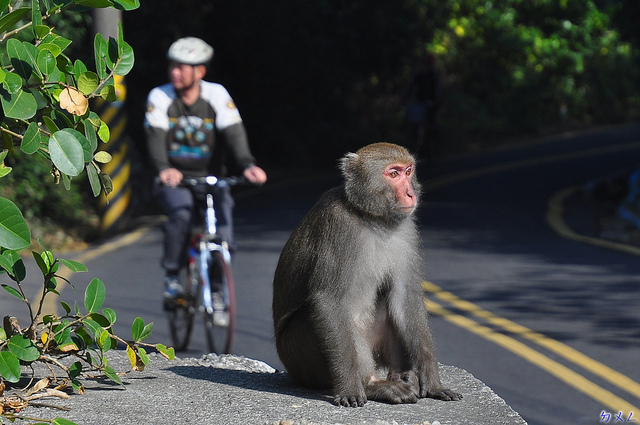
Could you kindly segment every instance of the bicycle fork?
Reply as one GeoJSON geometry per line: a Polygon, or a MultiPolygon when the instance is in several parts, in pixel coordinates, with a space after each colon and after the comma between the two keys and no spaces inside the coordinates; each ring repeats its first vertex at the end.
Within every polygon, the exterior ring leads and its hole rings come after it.
{"type": "MultiPolygon", "coordinates": [[[[211,314],[215,311],[212,296],[212,289],[209,270],[209,265],[211,262],[212,252],[219,252],[222,256],[225,263],[230,264],[230,260],[231,260],[229,251],[218,244],[202,240],[200,243],[200,254],[199,256],[200,262],[199,266],[202,285],[202,307],[206,313],[211,314]]],[[[222,294],[225,305],[228,305],[229,301],[228,285],[222,284],[222,294]]],[[[220,273],[225,273],[222,269],[220,273]]],[[[221,276],[223,280],[226,276],[221,276]]]]}

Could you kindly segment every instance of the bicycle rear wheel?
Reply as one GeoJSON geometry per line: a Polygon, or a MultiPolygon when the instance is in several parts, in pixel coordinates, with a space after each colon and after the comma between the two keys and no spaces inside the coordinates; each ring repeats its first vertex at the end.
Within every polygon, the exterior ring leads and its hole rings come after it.
{"type": "Polygon", "coordinates": [[[209,350],[214,353],[221,354],[226,354],[231,352],[235,328],[236,313],[235,294],[235,284],[232,271],[231,264],[225,260],[221,252],[213,251],[211,254],[211,261],[209,265],[210,287],[210,293],[213,301],[212,303],[214,307],[212,311],[204,311],[204,316],[205,332],[209,350]]]}
{"type": "Polygon", "coordinates": [[[195,299],[193,289],[195,285],[193,279],[197,276],[195,268],[192,264],[182,268],[179,275],[180,281],[185,291],[185,295],[175,300],[167,310],[168,324],[175,351],[183,351],[187,349],[191,336],[193,327],[195,308],[194,303],[195,299]]]}

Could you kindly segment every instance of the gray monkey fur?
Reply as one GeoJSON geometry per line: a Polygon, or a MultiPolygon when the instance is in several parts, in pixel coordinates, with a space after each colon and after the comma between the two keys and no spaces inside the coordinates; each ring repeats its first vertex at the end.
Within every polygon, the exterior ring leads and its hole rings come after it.
{"type": "MultiPolygon", "coordinates": [[[[333,388],[335,405],[360,407],[369,399],[392,403],[415,403],[419,398],[430,397],[445,400],[459,400],[463,396],[442,387],[421,286],[421,259],[419,253],[419,233],[412,214],[397,211],[394,189],[381,177],[385,168],[392,163],[415,163],[413,158],[403,147],[379,142],[344,156],[341,162],[345,183],[326,192],[291,235],[282,252],[274,275],[272,307],[277,351],[290,377],[301,385],[313,388],[333,388]],[[389,371],[385,380],[371,380],[381,366],[389,371]]],[[[417,197],[420,189],[414,172],[410,179],[417,197]]]]}

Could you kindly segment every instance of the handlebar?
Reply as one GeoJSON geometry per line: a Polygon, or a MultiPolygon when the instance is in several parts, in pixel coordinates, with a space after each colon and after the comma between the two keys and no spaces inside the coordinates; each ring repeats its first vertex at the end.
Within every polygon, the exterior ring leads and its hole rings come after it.
{"type": "Polygon", "coordinates": [[[210,175],[212,176],[198,177],[183,177],[180,186],[191,186],[204,185],[221,187],[227,187],[247,184],[251,184],[246,178],[242,177],[230,177],[220,178],[210,175]]]}

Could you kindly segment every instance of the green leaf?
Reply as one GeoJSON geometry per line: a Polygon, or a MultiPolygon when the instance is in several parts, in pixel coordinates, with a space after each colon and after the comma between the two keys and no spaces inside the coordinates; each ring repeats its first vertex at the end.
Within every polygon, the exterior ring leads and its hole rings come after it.
{"type": "Polygon", "coordinates": [[[23,8],[17,9],[6,15],[0,18],[0,34],[9,30],[25,16],[31,9],[30,7],[23,8]]]}
{"type": "Polygon", "coordinates": [[[82,327],[79,327],[74,330],[75,335],[79,337],[83,342],[85,346],[89,346],[93,345],[94,341],[94,336],[90,335],[86,328],[82,327]]]}
{"type": "Polygon", "coordinates": [[[78,78],[78,88],[84,95],[88,95],[92,93],[98,86],[100,82],[100,79],[96,73],[88,71],[81,74],[78,78]]]}
{"type": "Polygon", "coordinates": [[[111,325],[115,324],[116,320],[116,313],[113,309],[109,308],[104,308],[103,311],[104,316],[105,316],[111,325]]]}
{"type": "Polygon", "coordinates": [[[133,10],[139,7],[141,5],[140,4],[139,0],[113,0],[115,8],[127,11],[129,10],[133,10]]]}
{"type": "Polygon", "coordinates": [[[71,312],[71,308],[68,303],[64,302],[65,301],[60,301],[60,304],[65,311],[65,312],[67,315],[71,312]]]}
{"type": "Polygon", "coordinates": [[[73,272],[85,272],[89,269],[83,264],[79,262],[73,260],[63,259],[58,259],[58,262],[59,261],[73,272]]]}
{"type": "MultiPolygon", "coordinates": [[[[7,42],[7,54],[17,74],[28,81],[35,66],[35,60],[33,60],[25,43],[23,43],[17,39],[11,37],[7,42]]],[[[35,46],[31,45],[35,50],[35,46]]]]}
{"type": "Polygon", "coordinates": [[[141,360],[145,365],[149,365],[149,357],[145,349],[141,347],[139,347],[137,351],[138,351],[138,354],[141,360]]]}
{"type": "Polygon", "coordinates": [[[24,249],[30,245],[31,241],[31,236],[29,228],[21,212],[13,202],[5,198],[0,198],[0,246],[6,248],[16,250],[24,249]]]}
{"type": "Polygon", "coordinates": [[[121,385],[123,385],[123,384],[120,378],[114,370],[114,369],[109,366],[105,366],[103,371],[108,378],[121,385]]]}
{"type": "Polygon", "coordinates": [[[80,60],[76,60],[73,67],[75,75],[81,75],[86,72],[87,72],[87,68],[85,64],[81,61],[80,60]]]}
{"type": "Polygon", "coordinates": [[[173,347],[166,347],[165,345],[161,344],[156,344],[155,348],[166,358],[169,360],[171,360],[175,359],[175,351],[173,347]]]}
{"type": "Polygon", "coordinates": [[[113,102],[117,100],[117,95],[116,91],[115,86],[111,85],[104,85],[100,91],[100,97],[105,100],[111,102],[113,102]]]}
{"type": "Polygon", "coordinates": [[[14,335],[9,339],[8,344],[8,349],[14,354],[21,360],[27,362],[32,362],[38,359],[40,355],[39,351],[35,344],[29,339],[21,335],[14,335]]]}
{"type": "Polygon", "coordinates": [[[71,189],[71,179],[68,175],[64,174],[62,174],[61,177],[61,179],[63,183],[64,188],[68,191],[71,189]]]}
{"type": "Polygon", "coordinates": [[[10,258],[5,257],[3,252],[3,255],[0,255],[0,268],[1,268],[5,271],[10,272],[8,273],[12,274],[13,267],[13,264],[10,258]]]}
{"type": "Polygon", "coordinates": [[[154,326],[154,324],[155,323],[151,322],[147,324],[146,324],[143,329],[141,334],[140,337],[139,341],[143,341],[147,339],[151,334],[153,330],[154,326]]]}
{"type": "Polygon", "coordinates": [[[111,161],[112,159],[112,155],[105,151],[98,151],[94,156],[94,160],[101,163],[107,163],[111,161]]]}
{"type": "Polygon", "coordinates": [[[6,91],[4,87],[0,87],[1,104],[6,117],[16,119],[29,119],[33,117],[37,110],[37,102],[34,96],[29,92],[21,90],[14,94],[6,91]]]}
{"type": "Polygon", "coordinates": [[[12,287],[6,284],[2,284],[2,287],[8,292],[15,297],[21,300],[21,301],[25,301],[25,299],[19,291],[12,287]]]}
{"type": "Polygon", "coordinates": [[[104,350],[109,340],[110,336],[109,332],[105,329],[100,335],[96,342],[100,348],[104,350]]]}
{"type": "Polygon", "coordinates": [[[84,6],[96,8],[104,8],[111,7],[113,6],[113,2],[109,0],[74,0],[74,3],[84,6]]]}
{"type": "Polygon", "coordinates": [[[97,311],[102,305],[106,297],[106,290],[104,285],[102,281],[96,278],[94,278],[89,284],[85,292],[84,306],[87,312],[92,313],[97,311]]]}
{"type": "Polygon", "coordinates": [[[153,322],[149,323],[150,324],[145,325],[143,319],[136,317],[131,326],[131,335],[136,343],[137,342],[143,341],[148,338],[153,330],[153,322]]]}
{"type": "Polygon", "coordinates": [[[17,251],[8,249],[4,251],[0,257],[0,266],[4,269],[11,275],[14,280],[19,281],[23,281],[26,276],[26,269],[21,257],[17,251]]]}
{"type": "Polygon", "coordinates": [[[58,325],[54,327],[53,332],[54,330],[54,338],[59,347],[65,344],[71,342],[70,336],[71,334],[71,330],[69,326],[68,327],[69,321],[65,320],[58,325]]]}
{"type": "Polygon", "coordinates": [[[106,79],[108,75],[107,70],[107,66],[106,59],[108,55],[108,46],[107,42],[101,34],[96,34],[94,40],[94,58],[96,67],[96,71],[101,80],[106,79]]]}
{"type": "Polygon", "coordinates": [[[21,370],[19,359],[12,353],[3,350],[0,354],[0,376],[9,382],[14,383],[18,382],[20,378],[21,370]]]}
{"type": "Polygon", "coordinates": [[[82,151],[84,155],[84,162],[86,163],[90,162],[94,152],[98,146],[96,142],[92,143],[81,133],[79,131],[72,128],[64,128],[59,132],[65,132],[70,134],[73,138],[79,142],[82,147],[82,151]]]}
{"type": "Polygon", "coordinates": [[[77,425],[76,423],[71,421],[67,419],[61,418],[56,418],[52,421],[52,425],[77,425]]]}
{"type": "Polygon", "coordinates": [[[70,366],[68,374],[71,379],[74,379],[78,377],[82,373],[83,367],[81,362],[77,361],[70,366]]]}
{"type": "Polygon", "coordinates": [[[55,45],[59,48],[61,52],[63,51],[72,43],[71,40],[65,38],[56,34],[52,33],[46,37],[45,38],[41,44],[48,44],[50,43],[55,45]]]}
{"type": "Polygon", "coordinates": [[[106,329],[111,327],[111,322],[103,315],[95,312],[90,314],[91,319],[95,321],[97,323],[102,327],[106,329]]]}
{"type": "Polygon", "coordinates": [[[40,132],[38,124],[35,122],[31,122],[28,127],[23,136],[23,139],[20,146],[22,151],[28,154],[32,154],[38,151],[42,143],[46,142],[46,137],[40,132]]]}
{"type": "Polygon", "coordinates": [[[98,172],[94,166],[88,166],[86,169],[88,178],[94,197],[97,197],[101,193],[102,189],[101,183],[98,174],[98,172]]]}
{"type": "Polygon", "coordinates": [[[110,131],[108,125],[103,121],[101,121],[98,131],[98,137],[105,143],[109,142],[110,138],[110,131]]]}
{"type": "Polygon", "coordinates": [[[43,275],[45,275],[49,273],[49,267],[45,261],[40,254],[34,251],[33,252],[33,256],[39,268],[43,275]]]}
{"type": "Polygon", "coordinates": [[[57,68],[57,62],[54,55],[51,50],[45,49],[41,49],[38,54],[37,58],[37,62],[38,68],[43,75],[49,75],[53,73],[57,68]]]}
{"type": "Polygon", "coordinates": [[[130,72],[134,65],[134,52],[132,47],[127,43],[123,41],[123,44],[118,46],[118,48],[123,51],[119,56],[118,60],[116,64],[115,69],[113,69],[115,75],[124,76],[130,72]]]}
{"type": "MultiPolygon", "coordinates": [[[[44,39],[45,37],[51,33],[51,28],[46,25],[36,25],[34,30],[36,38],[40,40],[44,39]]],[[[42,46],[42,42],[41,44],[37,46],[40,48],[42,46]]]]}
{"type": "Polygon", "coordinates": [[[134,320],[132,324],[132,337],[134,341],[139,341],[139,339],[141,335],[144,328],[144,322],[140,317],[136,317],[134,320]]]}
{"type": "Polygon", "coordinates": [[[94,152],[98,145],[93,145],[84,135],[78,131],[71,128],[65,128],[59,131],[63,132],[67,132],[80,143],[83,149],[84,158],[84,162],[87,163],[91,161],[94,152]]]}
{"type": "Polygon", "coordinates": [[[42,16],[40,8],[40,4],[39,0],[36,0],[31,2],[31,6],[32,8],[31,12],[32,28],[34,36],[36,37],[38,36],[37,27],[42,24],[42,16]]]}
{"type": "Polygon", "coordinates": [[[85,319],[82,323],[88,330],[93,336],[95,338],[99,338],[100,334],[103,332],[104,328],[98,324],[98,323],[93,320],[89,319],[85,319]]]}
{"type": "Polygon", "coordinates": [[[58,126],[53,119],[46,115],[42,117],[45,124],[50,133],[54,133],[60,130],[58,126]]]}
{"type": "Polygon", "coordinates": [[[80,174],[84,168],[85,160],[85,155],[83,145],[76,135],[76,133],[86,140],[80,133],[74,130],[68,131],[70,129],[64,129],[55,132],[49,139],[49,148],[51,159],[54,164],[61,172],[70,176],[76,176],[80,174]]]}
{"type": "Polygon", "coordinates": [[[3,84],[4,87],[9,93],[14,94],[19,92],[22,88],[23,83],[23,79],[17,74],[12,72],[6,72],[5,77],[3,84]]]}
{"type": "Polygon", "coordinates": [[[43,250],[40,256],[43,260],[48,270],[54,271],[52,268],[54,264],[54,258],[52,252],[48,250],[43,250]]]}
{"type": "Polygon", "coordinates": [[[98,146],[96,129],[92,122],[91,116],[92,112],[87,119],[83,120],[82,125],[82,129],[84,133],[85,137],[86,137],[90,144],[90,151],[94,153],[98,146]]]}

